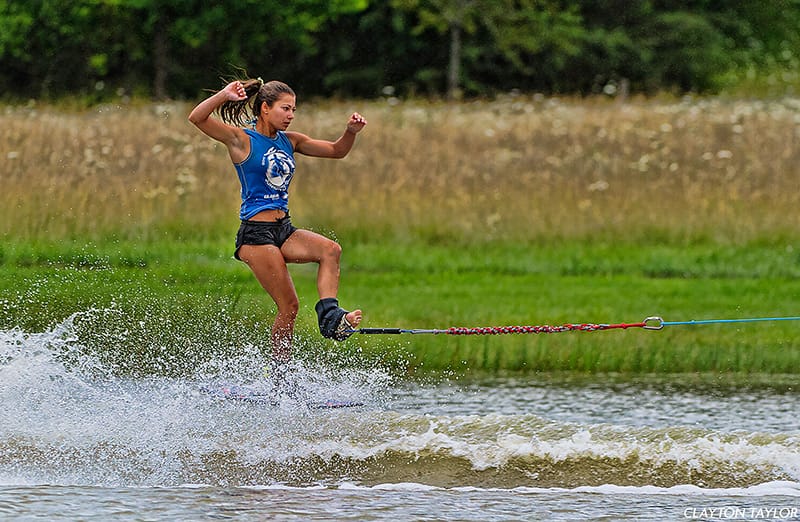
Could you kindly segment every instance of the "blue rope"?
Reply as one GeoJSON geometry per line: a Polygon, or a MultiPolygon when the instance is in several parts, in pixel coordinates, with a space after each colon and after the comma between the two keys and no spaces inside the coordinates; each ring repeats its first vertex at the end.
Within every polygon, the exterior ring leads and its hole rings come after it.
{"type": "Polygon", "coordinates": [[[660,329],[665,326],[688,325],[718,324],[727,323],[746,323],[755,322],[778,321],[791,321],[800,320],[800,316],[794,316],[792,317],[776,317],[754,318],[730,319],[691,320],[685,321],[665,321],[658,317],[648,317],[645,321],[647,324],[646,329],[660,329]]]}

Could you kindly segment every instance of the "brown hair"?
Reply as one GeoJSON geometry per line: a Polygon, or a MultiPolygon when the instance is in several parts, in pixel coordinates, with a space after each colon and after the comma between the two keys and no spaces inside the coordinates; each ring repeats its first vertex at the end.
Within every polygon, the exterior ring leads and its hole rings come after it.
{"type": "Polygon", "coordinates": [[[260,113],[262,104],[266,103],[269,108],[284,94],[296,96],[294,91],[286,84],[280,81],[274,80],[265,83],[260,78],[241,80],[247,96],[247,100],[237,101],[227,101],[218,108],[219,115],[224,122],[239,126],[246,126],[260,113]]]}

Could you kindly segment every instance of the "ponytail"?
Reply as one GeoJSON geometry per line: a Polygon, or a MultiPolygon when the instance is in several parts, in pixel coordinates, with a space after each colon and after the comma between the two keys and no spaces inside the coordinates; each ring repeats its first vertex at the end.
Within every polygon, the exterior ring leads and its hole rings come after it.
{"type": "Polygon", "coordinates": [[[294,92],[287,84],[275,80],[265,83],[261,78],[241,80],[247,99],[240,101],[227,101],[220,106],[217,111],[220,117],[224,122],[241,127],[248,126],[257,118],[261,110],[261,104],[266,103],[270,108],[282,94],[289,94],[296,97],[294,92]]]}

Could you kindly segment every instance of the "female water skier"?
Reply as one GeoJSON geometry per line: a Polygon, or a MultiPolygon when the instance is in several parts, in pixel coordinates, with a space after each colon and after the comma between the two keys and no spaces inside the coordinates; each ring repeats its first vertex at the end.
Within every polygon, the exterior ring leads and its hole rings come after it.
{"type": "Polygon", "coordinates": [[[187,118],[204,133],[225,145],[240,180],[242,201],[240,212],[241,224],[237,234],[235,257],[248,265],[261,285],[269,293],[278,308],[271,333],[273,364],[282,365],[290,360],[295,322],[299,307],[297,294],[286,263],[318,262],[317,287],[320,299],[315,306],[322,336],[338,340],[345,340],[363,319],[361,310],[347,311],[339,307],[337,298],[339,282],[340,244],[311,231],[296,228],[291,224],[288,207],[288,188],[295,170],[294,152],[320,158],[343,158],[349,153],[359,132],[368,123],[359,113],[350,116],[343,134],[335,141],[313,139],[303,133],[286,131],[295,116],[296,94],[287,84],[277,81],[263,82],[260,78],[230,82],[222,89],[198,104],[187,118]],[[211,117],[214,112],[218,113],[219,119],[211,117]]]}

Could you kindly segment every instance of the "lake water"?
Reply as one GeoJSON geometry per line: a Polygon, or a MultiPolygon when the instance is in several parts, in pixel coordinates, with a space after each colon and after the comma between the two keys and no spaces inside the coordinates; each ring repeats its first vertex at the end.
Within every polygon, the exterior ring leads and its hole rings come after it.
{"type": "Polygon", "coordinates": [[[227,362],[188,378],[118,378],[93,360],[64,357],[65,332],[58,329],[48,332],[0,331],[0,519],[19,520],[475,520],[800,520],[800,388],[795,377],[738,379],[690,376],[646,377],[536,375],[506,378],[402,380],[379,368],[346,370],[298,364],[295,375],[301,396],[362,401],[363,407],[320,411],[290,397],[271,405],[222,400],[200,390],[210,380],[259,381],[250,361],[227,362]]]}

